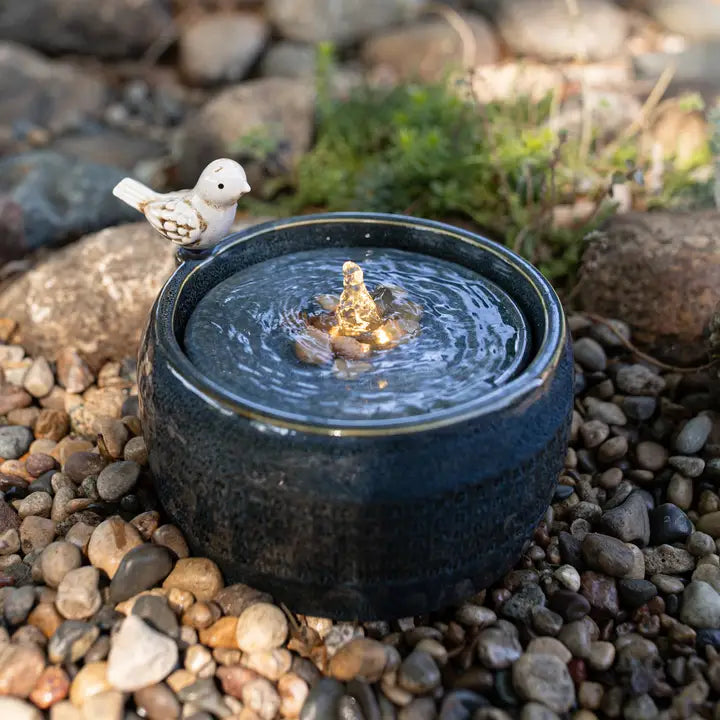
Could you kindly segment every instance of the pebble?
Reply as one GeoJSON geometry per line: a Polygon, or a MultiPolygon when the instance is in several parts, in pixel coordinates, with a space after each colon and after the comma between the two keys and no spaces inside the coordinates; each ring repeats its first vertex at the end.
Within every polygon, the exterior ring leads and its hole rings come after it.
{"type": "Polygon", "coordinates": [[[616,652],[615,647],[612,643],[604,641],[595,641],[590,644],[590,649],[587,658],[588,664],[594,669],[601,671],[608,670],[612,665],[615,659],[616,652]]]}
{"type": "Polygon", "coordinates": [[[244,610],[238,619],[236,634],[237,647],[244,652],[248,653],[277,648],[283,644],[287,636],[288,626],[286,615],[277,607],[268,603],[261,602],[252,605],[244,610]]]}
{"type": "Polygon", "coordinates": [[[615,377],[615,383],[618,390],[622,393],[635,396],[657,396],[665,389],[666,385],[664,378],[643,365],[637,364],[620,367],[615,377]]]}
{"type": "MultiPolygon", "coordinates": [[[[254,671],[272,681],[277,681],[284,675],[290,671],[292,665],[293,657],[289,651],[284,649],[274,649],[269,651],[261,651],[245,654],[242,659],[242,664],[249,669],[254,671]]],[[[382,664],[384,669],[387,656],[382,664]]],[[[329,671],[333,672],[332,662],[329,671]]]]}
{"type": "Polygon", "coordinates": [[[229,615],[238,616],[247,608],[251,605],[259,602],[272,603],[272,597],[267,594],[243,584],[239,583],[225,587],[218,591],[213,599],[221,608],[224,614],[229,615]]]}
{"type": "Polygon", "coordinates": [[[72,453],[63,464],[63,472],[67,474],[76,484],[80,484],[86,477],[93,475],[97,475],[104,469],[107,464],[107,460],[100,454],[88,451],[78,451],[72,453]]]}
{"type": "Polygon", "coordinates": [[[50,587],[57,588],[67,573],[70,571],[80,567],[82,563],[82,556],[80,550],[74,545],[65,541],[58,541],[50,544],[42,551],[41,558],[41,569],[44,581],[50,587]]]}
{"type": "MultiPolygon", "coordinates": [[[[228,708],[218,691],[214,682],[211,678],[202,678],[184,687],[177,692],[179,699],[186,704],[188,710],[194,711],[198,713],[207,713],[207,717],[214,715],[224,717],[228,715],[228,708]]],[[[252,700],[255,699],[253,695],[252,700]]]]}
{"type": "Polygon", "coordinates": [[[458,608],[455,613],[455,617],[456,621],[464,625],[475,627],[486,627],[496,622],[497,618],[496,614],[490,608],[472,603],[465,603],[458,608]]]}
{"type": "MultiPolygon", "coordinates": [[[[588,600],[584,597],[576,592],[560,589],[555,591],[551,597],[549,602],[551,609],[557,612],[567,621],[571,621],[578,620],[585,616],[590,610],[590,606],[588,600]]],[[[583,584],[580,578],[580,586],[583,584]]]]}
{"type": "Polygon", "coordinates": [[[554,571],[553,576],[559,581],[568,589],[574,592],[578,591],[580,587],[580,576],[577,570],[570,565],[562,565],[554,571]]]}
{"type": "Polygon", "coordinates": [[[708,416],[700,415],[688,421],[675,439],[675,448],[680,454],[687,455],[693,454],[699,452],[704,446],[713,428],[712,420],[708,416]]]}
{"type": "Polygon", "coordinates": [[[181,706],[174,693],[163,683],[158,683],[138,690],[134,692],[133,699],[137,708],[142,712],[142,716],[146,717],[150,720],[175,720],[180,717],[181,710],[181,706]]]}
{"type": "Polygon", "coordinates": [[[477,646],[478,657],[483,666],[492,670],[499,670],[508,668],[522,655],[522,647],[516,633],[508,632],[499,627],[491,627],[483,630],[478,637],[477,646]]]}
{"type": "Polygon", "coordinates": [[[67,674],[62,668],[52,666],[45,668],[29,697],[33,704],[42,709],[47,709],[53,705],[65,699],[69,692],[70,680],[67,674]]]}
{"type": "Polygon", "coordinates": [[[169,524],[158,526],[152,534],[152,542],[166,547],[174,553],[177,558],[186,558],[190,555],[187,543],[181,532],[176,526],[169,524]]]}
{"type": "Polygon", "coordinates": [[[127,692],[132,692],[160,682],[166,678],[175,667],[178,660],[178,648],[175,642],[163,634],[154,630],[140,618],[131,614],[121,624],[119,629],[113,637],[108,660],[107,678],[113,688],[127,692]]]}
{"type": "Polygon", "coordinates": [[[617,584],[619,595],[622,602],[631,608],[636,608],[645,604],[651,599],[657,595],[658,589],[652,582],[642,579],[620,579],[617,584]]]}
{"type": "Polygon", "coordinates": [[[92,383],[94,378],[86,363],[75,349],[71,348],[64,348],[56,355],[57,375],[59,383],[70,393],[78,394],[84,392],[92,383]]]}
{"type": "MultiPolygon", "coordinates": [[[[298,717],[307,698],[309,693],[309,688],[307,683],[295,673],[288,673],[279,679],[277,685],[277,689],[281,700],[280,713],[283,717],[292,718],[298,717]]],[[[366,718],[372,716],[368,708],[370,703],[367,701],[363,704],[361,699],[361,705],[364,706],[366,718]]]]}
{"type": "Polygon", "coordinates": [[[173,559],[171,553],[166,547],[150,544],[140,544],[127,551],[123,556],[112,577],[109,592],[110,602],[116,603],[126,600],[143,591],[151,588],[161,583],[170,573],[173,567],[173,559]]]}
{"type": "Polygon", "coordinates": [[[714,552],[716,548],[715,542],[711,536],[703,532],[695,531],[690,536],[686,545],[688,551],[696,557],[702,557],[710,554],[714,552]]]}
{"type": "Polygon", "coordinates": [[[623,577],[631,570],[634,560],[632,552],[623,541],[611,536],[597,533],[589,533],[582,542],[582,555],[589,567],[615,577],[623,577]]]}
{"type": "Polygon", "coordinates": [[[625,396],[622,401],[621,407],[628,418],[637,421],[647,421],[654,415],[657,408],[657,401],[655,397],[647,396],[625,396]]]}
{"type": "Polygon", "coordinates": [[[29,614],[27,620],[28,624],[37,628],[48,639],[53,636],[57,629],[63,621],[52,602],[40,602],[29,614]]]}
{"type": "Polygon", "coordinates": [[[647,548],[642,551],[645,557],[646,574],[650,576],[660,573],[665,574],[680,574],[691,571],[695,567],[695,563],[692,555],[685,550],[680,548],[665,544],[657,547],[647,548]]]}
{"type": "Polygon", "coordinates": [[[516,620],[525,623],[529,622],[534,608],[545,605],[546,601],[545,595],[537,585],[529,584],[522,587],[506,602],[502,605],[501,612],[502,616],[512,620],[516,620]]]}
{"type": "Polygon", "coordinates": [[[53,387],[55,382],[54,375],[47,360],[41,356],[34,360],[24,377],[23,384],[24,389],[36,398],[41,398],[49,394],[53,387]]]}
{"type": "Polygon", "coordinates": [[[176,588],[187,590],[193,594],[198,601],[211,601],[223,586],[222,576],[218,567],[214,562],[206,558],[193,558],[179,558],[174,568],[163,583],[163,588],[167,589],[176,588]]]}
{"type": "Polygon", "coordinates": [[[38,648],[32,645],[26,645],[3,643],[0,647],[0,696],[11,695],[20,698],[26,698],[34,688],[45,667],[45,660],[43,652],[38,648]]]}
{"type": "Polygon", "coordinates": [[[146,465],[148,460],[148,454],[144,438],[140,436],[130,438],[124,446],[123,454],[124,460],[134,462],[141,466],[146,465]]]}
{"type": "Polygon", "coordinates": [[[650,529],[648,512],[646,504],[642,496],[636,492],[632,492],[623,503],[605,512],[602,516],[600,523],[607,534],[626,542],[634,542],[646,546],[650,538],[650,529]]]}
{"type": "Polygon", "coordinates": [[[102,604],[101,596],[98,589],[99,573],[96,568],[87,566],[74,569],[66,573],[59,585],[55,602],[57,610],[64,618],[78,620],[89,618],[99,610],[102,604]]]}
{"type": "Polygon", "coordinates": [[[590,629],[587,623],[583,620],[579,620],[570,622],[563,626],[558,635],[558,639],[573,653],[573,656],[580,658],[585,658],[589,656],[591,645],[591,639],[590,629]]]}
{"type": "Polygon", "coordinates": [[[666,465],[668,457],[668,452],[661,444],[651,441],[644,441],[637,444],[635,451],[636,458],[640,468],[655,472],[660,470],[666,465]]]}
{"type": "Polygon", "coordinates": [[[142,538],[135,528],[118,516],[113,516],[97,525],[89,540],[87,551],[90,562],[96,567],[102,570],[112,579],[125,555],[132,549],[142,544],[142,538]]]}
{"type": "Polygon", "coordinates": [[[709,535],[713,538],[716,539],[720,538],[720,511],[716,510],[715,511],[703,514],[696,523],[696,529],[709,535]]]}
{"type": "Polygon", "coordinates": [[[397,681],[400,687],[416,695],[421,695],[430,692],[441,684],[441,676],[439,668],[430,654],[416,648],[404,659],[398,671],[397,681]]]}
{"type": "Polygon", "coordinates": [[[654,545],[670,544],[687,540],[693,531],[693,526],[687,515],[678,507],[671,503],[665,503],[653,509],[649,514],[650,526],[650,542],[654,545]]]}
{"type": "Polygon", "coordinates": [[[57,629],[48,643],[48,655],[50,662],[58,664],[65,663],[74,663],[82,659],[101,633],[99,627],[88,622],[76,620],[65,620],[57,629]]]}
{"type": "Polygon", "coordinates": [[[582,594],[589,602],[595,616],[602,617],[616,617],[619,612],[619,601],[615,579],[602,574],[591,571],[583,572],[581,577],[582,587],[582,594]]]}
{"type": "Polygon", "coordinates": [[[102,470],[98,476],[97,481],[97,490],[100,496],[103,500],[112,501],[118,500],[132,490],[135,486],[139,477],[140,469],[139,465],[132,461],[119,461],[109,465],[102,470]]]}
{"type": "Polygon", "coordinates": [[[573,347],[574,356],[577,362],[581,364],[585,369],[591,372],[597,372],[604,371],[607,366],[607,357],[604,348],[595,339],[588,337],[584,337],[574,342],[573,347]]]}
{"type": "Polygon", "coordinates": [[[42,439],[49,439],[57,442],[67,435],[70,429],[70,420],[68,415],[65,411],[51,408],[45,408],[39,413],[34,427],[35,437],[42,439]]]}
{"type": "Polygon", "coordinates": [[[539,702],[557,713],[567,712],[575,703],[575,687],[566,665],[554,655],[529,653],[524,655],[513,665],[512,674],[513,686],[525,700],[539,702]]]}
{"type": "Polygon", "coordinates": [[[20,426],[5,426],[0,428],[0,457],[6,459],[15,459],[19,458],[27,452],[34,439],[33,433],[29,428],[20,426]]]}
{"type": "Polygon", "coordinates": [[[718,592],[720,592],[720,568],[715,565],[704,563],[706,564],[699,564],[692,575],[692,580],[701,580],[709,584],[718,592]]]}
{"type": "Polygon", "coordinates": [[[539,607],[534,609],[531,615],[532,625],[537,632],[541,634],[553,636],[557,635],[561,628],[563,623],[563,618],[557,613],[545,607],[539,607]]]}
{"type": "Polygon", "coordinates": [[[677,455],[669,457],[668,462],[671,466],[677,470],[683,475],[689,478],[695,478],[701,476],[705,468],[705,461],[701,458],[690,456],[677,455]]]}
{"type": "Polygon", "coordinates": [[[678,473],[674,473],[671,478],[667,488],[667,497],[668,501],[673,503],[683,510],[689,510],[692,504],[694,490],[692,479],[678,473]]]}
{"type": "Polygon", "coordinates": [[[5,618],[10,625],[19,625],[25,621],[35,602],[35,592],[32,586],[28,585],[20,588],[9,588],[4,597],[4,614],[5,618]]]}
{"type": "Polygon", "coordinates": [[[589,419],[601,420],[609,425],[623,426],[627,424],[627,419],[624,413],[620,407],[614,403],[599,400],[588,396],[584,401],[587,417],[589,419]]]}
{"type": "Polygon", "coordinates": [[[136,598],[133,604],[131,614],[140,618],[154,629],[172,638],[177,639],[179,635],[179,624],[176,615],[171,609],[166,598],[150,595],[142,595],[136,598]]]}
{"type": "Polygon", "coordinates": [[[36,516],[29,516],[24,519],[21,524],[19,530],[22,552],[27,554],[44,549],[48,545],[53,541],[56,531],[56,524],[53,520],[36,516]]]}
{"type": "Polygon", "coordinates": [[[22,519],[30,516],[34,516],[46,518],[50,516],[52,508],[53,500],[50,494],[41,491],[37,491],[31,493],[22,500],[20,502],[18,506],[18,514],[22,519]]]}
{"type": "Polygon", "coordinates": [[[82,708],[83,720],[123,720],[125,699],[123,693],[113,690],[108,690],[92,696],[87,699],[82,708]]]}
{"type": "Polygon", "coordinates": [[[705,628],[716,629],[720,626],[720,594],[708,583],[698,580],[688,583],[683,594],[680,617],[683,622],[695,628],[701,629],[705,628]]]}
{"type": "Polygon", "coordinates": [[[71,683],[70,692],[70,699],[73,705],[77,707],[82,707],[91,697],[112,689],[107,676],[107,671],[108,667],[106,662],[95,662],[85,663],[75,676],[71,683]]]}
{"type": "Polygon", "coordinates": [[[529,653],[544,654],[552,655],[556,657],[566,664],[572,659],[572,653],[567,649],[565,645],[555,638],[547,637],[541,637],[539,638],[534,638],[528,645],[525,652],[529,653]]]}
{"type": "Polygon", "coordinates": [[[9,697],[0,697],[0,716],[6,720],[42,720],[43,716],[41,712],[34,706],[17,698],[9,697]]]}
{"type": "Polygon", "coordinates": [[[35,478],[38,478],[44,474],[52,471],[57,468],[57,462],[53,457],[44,453],[35,452],[29,455],[26,461],[26,469],[29,474],[35,478]]]}
{"type": "Polygon", "coordinates": [[[214,648],[237,649],[237,632],[238,618],[232,617],[223,617],[215,622],[210,627],[200,631],[199,636],[201,642],[209,647],[214,648]]]}
{"type": "Polygon", "coordinates": [[[20,537],[17,529],[11,527],[0,534],[0,556],[5,556],[17,553],[20,549],[20,537]]]}

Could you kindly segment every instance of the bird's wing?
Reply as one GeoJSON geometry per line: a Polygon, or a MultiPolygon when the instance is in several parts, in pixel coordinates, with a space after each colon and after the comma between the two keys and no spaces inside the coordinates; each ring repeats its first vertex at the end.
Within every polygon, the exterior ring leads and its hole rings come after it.
{"type": "Polygon", "coordinates": [[[150,203],[145,208],[145,215],[151,225],[168,239],[177,244],[188,247],[192,247],[200,241],[207,224],[192,205],[189,196],[179,195],[172,195],[150,203]]]}

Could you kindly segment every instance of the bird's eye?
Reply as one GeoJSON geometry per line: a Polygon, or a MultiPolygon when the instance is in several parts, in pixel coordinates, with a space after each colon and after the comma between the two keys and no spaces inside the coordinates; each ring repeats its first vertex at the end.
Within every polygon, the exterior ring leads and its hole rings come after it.
{"type": "Polygon", "coordinates": [[[224,184],[223,183],[219,183],[217,188],[222,190],[224,188],[224,184]]]}

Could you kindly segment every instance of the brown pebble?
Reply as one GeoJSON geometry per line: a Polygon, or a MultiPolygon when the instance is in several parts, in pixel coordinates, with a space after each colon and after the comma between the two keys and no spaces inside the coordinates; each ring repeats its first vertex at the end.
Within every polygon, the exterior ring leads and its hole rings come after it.
{"type": "Polygon", "coordinates": [[[93,532],[88,545],[88,557],[94,566],[101,569],[112,579],[122,559],[128,551],[137,546],[142,544],[142,538],[135,528],[118,516],[113,516],[99,524],[93,532]]]}
{"type": "Polygon", "coordinates": [[[280,713],[283,717],[290,718],[295,718],[299,716],[309,692],[309,687],[305,680],[300,677],[296,674],[291,672],[286,674],[280,678],[277,685],[277,689],[281,699],[280,713]]]}
{"type": "Polygon", "coordinates": [[[196,675],[182,668],[171,673],[165,681],[172,690],[176,693],[194,683],[197,679],[196,675]]]}
{"type": "Polygon", "coordinates": [[[68,675],[62,668],[55,666],[45,668],[28,698],[37,706],[42,709],[47,709],[53,705],[65,699],[68,695],[70,685],[70,681],[68,675]]]}
{"type": "Polygon", "coordinates": [[[29,516],[23,520],[19,530],[21,545],[24,554],[28,554],[34,551],[43,549],[52,542],[55,536],[56,528],[56,523],[51,519],[34,516],[29,516]]]}
{"type": "Polygon", "coordinates": [[[102,436],[105,446],[112,457],[118,459],[122,458],[125,445],[127,443],[129,435],[126,427],[120,420],[108,417],[102,417],[98,419],[97,426],[98,434],[102,436]]]}
{"type": "Polygon", "coordinates": [[[272,650],[260,651],[245,654],[242,660],[242,664],[260,675],[274,682],[291,670],[293,656],[287,649],[281,648],[277,648],[272,650]]]}
{"type": "Polygon", "coordinates": [[[242,688],[246,684],[254,679],[259,677],[257,673],[251,670],[241,666],[232,666],[228,667],[219,667],[216,674],[220,681],[223,691],[234,698],[242,699],[242,688]]]}
{"type": "Polygon", "coordinates": [[[25,463],[26,471],[32,476],[36,478],[47,472],[58,468],[58,464],[56,460],[49,455],[41,453],[35,453],[28,456],[25,463]]]}
{"type": "Polygon", "coordinates": [[[146,511],[134,517],[130,522],[138,531],[145,541],[149,541],[159,525],[160,515],[158,511],[146,511]]]}
{"type": "Polygon", "coordinates": [[[341,681],[348,681],[356,678],[372,683],[378,681],[385,671],[387,656],[383,643],[366,637],[357,637],[344,645],[335,653],[330,662],[329,671],[332,676],[341,681]]]}
{"type": "Polygon", "coordinates": [[[98,475],[106,466],[108,462],[104,457],[97,453],[88,451],[79,451],[74,453],[69,456],[63,465],[63,472],[67,474],[75,484],[79,484],[87,477],[93,475],[98,475]]]}
{"type": "Polygon", "coordinates": [[[125,445],[123,454],[124,460],[131,460],[142,466],[147,464],[148,458],[148,454],[144,438],[141,435],[136,437],[131,437],[125,445]]]}
{"type": "Polygon", "coordinates": [[[107,663],[103,661],[87,663],[82,667],[72,681],[70,688],[70,700],[75,706],[80,707],[86,702],[88,698],[111,689],[110,685],[107,678],[107,663]]]}
{"type": "Polygon", "coordinates": [[[34,688],[45,667],[45,660],[44,653],[38,648],[32,645],[18,645],[17,644],[0,644],[0,695],[10,695],[25,699],[34,688]]]}
{"type": "Polygon", "coordinates": [[[67,436],[58,442],[50,454],[62,465],[65,465],[70,456],[76,452],[86,452],[92,450],[93,444],[83,439],[67,436]]]}
{"type": "Polygon", "coordinates": [[[55,441],[59,441],[69,433],[70,427],[70,420],[68,415],[65,411],[45,408],[40,411],[34,429],[36,438],[45,439],[50,439],[55,441]]]}
{"type": "Polygon", "coordinates": [[[163,589],[178,588],[192,592],[196,599],[202,601],[210,601],[223,586],[223,580],[219,569],[214,562],[206,558],[191,557],[179,559],[171,573],[163,582],[163,589]]]}
{"type": "Polygon", "coordinates": [[[63,348],[56,356],[57,375],[59,383],[70,393],[81,393],[91,385],[94,379],[93,375],[85,362],[79,354],[74,348],[63,348]]]}
{"type": "Polygon", "coordinates": [[[39,629],[48,640],[52,636],[63,621],[63,619],[57,611],[53,602],[42,602],[33,609],[28,616],[27,623],[39,629]]]}
{"type": "Polygon", "coordinates": [[[238,649],[236,634],[238,618],[232,617],[223,617],[208,628],[200,630],[199,637],[201,642],[211,648],[217,648],[238,649]]]}
{"type": "Polygon", "coordinates": [[[32,406],[28,407],[14,409],[7,413],[7,420],[10,425],[19,425],[28,427],[34,429],[36,423],[40,412],[39,408],[32,406]]]}
{"type": "Polygon", "coordinates": [[[10,411],[21,408],[25,408],[31,405],[33,399],[30,394],[18,387],[9,385],[10,386],[0,387],[0,415],[7,415],[10,411]]]}
{"type": "Polygon", "coordinates": [[[86,555],[90,538],[95,529],[95,527],[83,522],[76,522],[65,535],[65,540],[75,545],[86,555]]]}
{"type": "Polygon", "coordinates": [[[152,533],[152,541],[157,544],[167,547],[174,552],[178,558],[187,558],[189,555],[189,548],[180,530],[175,525],[167,524],[159,527],[152,533]]]}
{"type": "Polygon", "coordinates": [[[7,317],[0,317],[0,342],[4,343],[8,343],[18,326],[17,321],[7,317]]]}
{"type": "Polygon", "coordinates": [[[209,627],[220,618],[221,613],[219,607],[214,603],[196,602],[182,615],[182,624],[190,626],[196,629],[201,630],[209,627]]]}
{"type": "Polygon", "coordinates": [[[228,666],[240,664],[242,657],[242,652],[239,650],[234,650],[223,648],[215,648],[212,654],[215,661],[222,666],[228,666]]]}

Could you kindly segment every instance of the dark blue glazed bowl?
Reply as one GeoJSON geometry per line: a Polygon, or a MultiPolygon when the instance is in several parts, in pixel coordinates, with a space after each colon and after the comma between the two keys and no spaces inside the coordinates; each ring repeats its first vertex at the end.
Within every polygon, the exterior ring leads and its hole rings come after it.
{"type": "Polygon", "coordinates": [[[497,579],[516,561],[548,506],[565,455],[573,394],[572,359],[562,308],[550,285],[535,268],[505,248],[459,228],[411,217],[357,213],[340,213],[293,218],[260,225],[229,237],[206,256],[184,261],[163,288],[153,308],[139,354],[140,404],[151,469],[162,505],[185,534],[194,552],[216,560],[228,582],[244,582],[266,591],[299,613],[349,619],[389,618],[423,613],[457,602],[497,579]],[[202,375],[184,353],[182,342],[187,321],[200,299],[218,283],[246,267],[284,254],[331,246],[385,246],[427,254],[458,263],[479,272],[508,292],[526,315],[532,338],[532,355],[524,370],[508,383],[461,407],[454,407],[426,422],[399,421],[380,427],[365,421],[334,426],[248,404],[202,375]]]}

